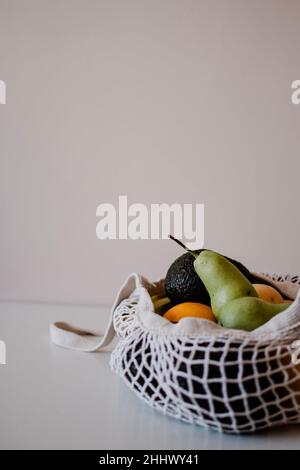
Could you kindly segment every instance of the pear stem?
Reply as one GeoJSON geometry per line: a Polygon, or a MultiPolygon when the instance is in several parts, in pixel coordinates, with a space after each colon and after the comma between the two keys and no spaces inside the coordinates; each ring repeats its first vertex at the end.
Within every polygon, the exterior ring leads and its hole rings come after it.
{"type": "Polygon", "coordinates": [[[188,249],[184,243],[174,237],[175,236],[169,235],[169,238],[175,242],[185,250],[189,253],[193,255],[195,259],[196,259],[198,255],[193,251],[188,249]]]}

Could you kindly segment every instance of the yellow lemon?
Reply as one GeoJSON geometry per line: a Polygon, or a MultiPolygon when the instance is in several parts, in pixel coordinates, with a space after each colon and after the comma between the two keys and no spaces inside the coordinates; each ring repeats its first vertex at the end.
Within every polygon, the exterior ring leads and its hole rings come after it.
{"type": "Polygon", "coordinates": [[[274,287],[262,284],[254,284],[254,287],[257,293],[258,297],[268,302],[275,304],[279,304],[284,303],[284,300],[281,294],[274,287]]]}

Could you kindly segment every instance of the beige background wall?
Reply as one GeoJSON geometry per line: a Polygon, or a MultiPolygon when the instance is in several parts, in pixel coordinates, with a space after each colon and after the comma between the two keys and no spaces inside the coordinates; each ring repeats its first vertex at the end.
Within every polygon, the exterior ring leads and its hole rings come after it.
{"type": "Polygon", "coordinates": [[[140,271],[152,278],[162,277],[172,260],[182,252],[169,241],[98,241],[95,236],[97,205],[102,202],[116,202],[119,194],[127,194],[130,203],[189,202],[206,203],[206,246],[240,259],[259,270],[300,273],[299,228],[300,108],[291,104],[291,81],[300,78],[300,4],[298,0],[28,0],[0,0],[0,78],[7,83],[7,105],[0,107],[0,298],[91,303],[110,303],[117,288],[130,271],[140,271]]]}

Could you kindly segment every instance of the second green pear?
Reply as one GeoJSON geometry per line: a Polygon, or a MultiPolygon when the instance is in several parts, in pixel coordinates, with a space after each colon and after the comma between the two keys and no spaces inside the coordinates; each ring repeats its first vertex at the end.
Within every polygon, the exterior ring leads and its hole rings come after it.
{"type": "Polygon", "coordinates": [[[233,300],[225,305],[221,310],[219,317],[219,321],[222,326],[226,328],[243,330],[248,331],[252,331],[263,325],[275,316],[290,307],[290,305],[285,303],[281,304],[273,304],[260,298],[242,297],[233,300]]]}
{"type": "Polygon", "coordinates": [[[212,308],[215,315],[219,320],[220,311],[228,302],[243,297],[258,297],[255,289],[251,283],[233,264],[221,255],[215,252],[206,250],[202,252],[194,261],[194,267],[196,272],[204,284],[210,296],[212,308]]]}

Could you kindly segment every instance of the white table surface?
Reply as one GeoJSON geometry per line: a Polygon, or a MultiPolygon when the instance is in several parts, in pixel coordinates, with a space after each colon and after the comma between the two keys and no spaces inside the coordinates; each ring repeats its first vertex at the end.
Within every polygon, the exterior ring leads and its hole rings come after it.
{"type": "Polygon", "coordinates": [[[109,368],[109,352],[88,354],[69,351],[57,347],[49,343],[48,328],[50,323],[57,320],[62,320],[74,323],[79,326],[104,330],[109,313],[109,308],[39,304],[0,303],[0,339],[5,341],[7,346],[7,366],[0,365],[0,449],[96,449],[100,450],[125,449],[173,449],[300,449],[300,426],[288,427],[251,436],[228,436],[194,426],[188,425],[162,415],[150,408],[134,395],[109,368]]]}

